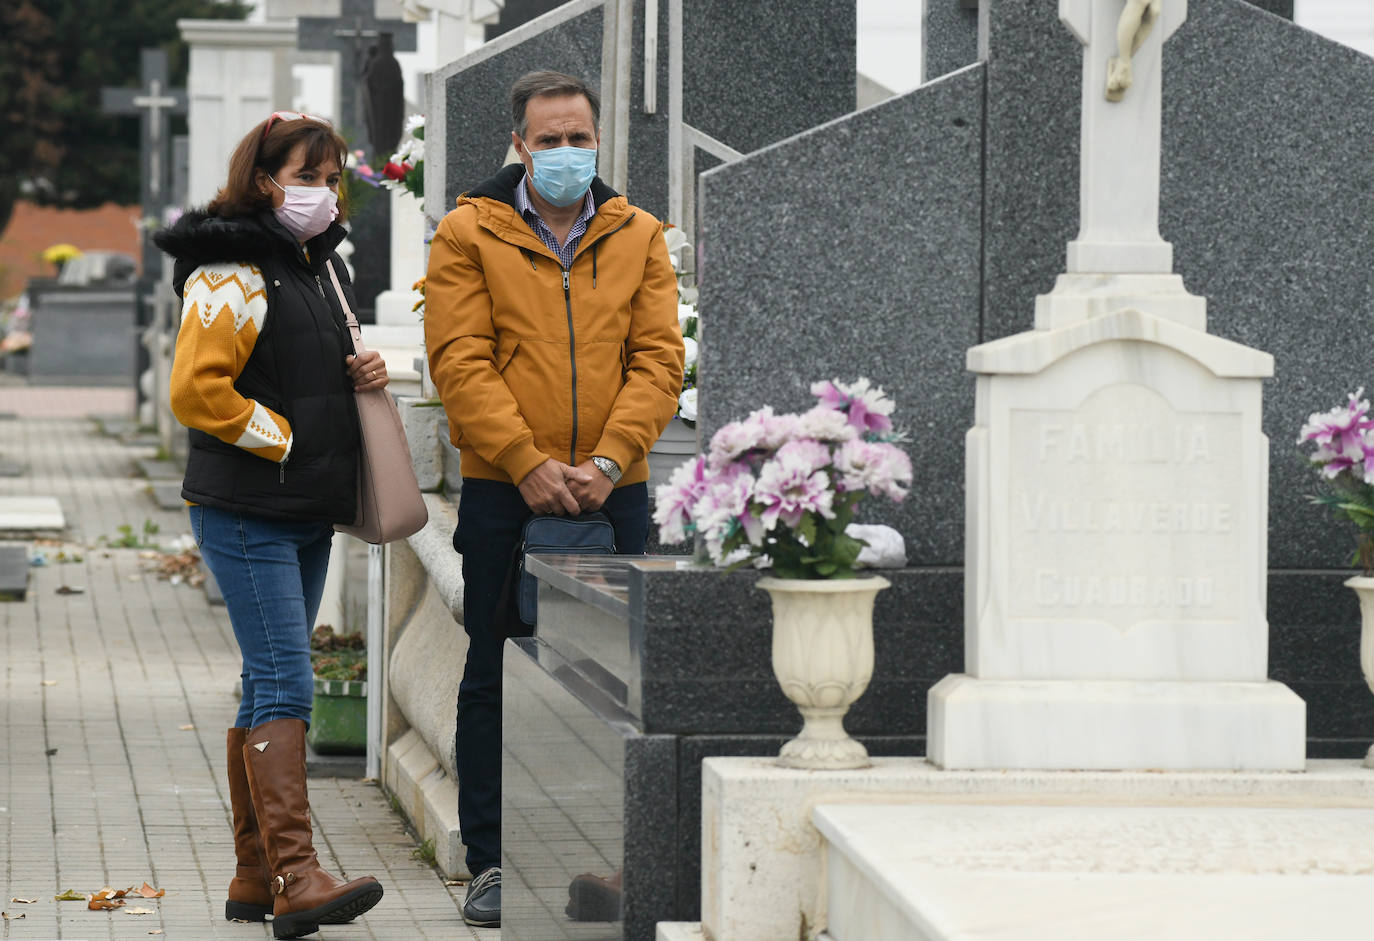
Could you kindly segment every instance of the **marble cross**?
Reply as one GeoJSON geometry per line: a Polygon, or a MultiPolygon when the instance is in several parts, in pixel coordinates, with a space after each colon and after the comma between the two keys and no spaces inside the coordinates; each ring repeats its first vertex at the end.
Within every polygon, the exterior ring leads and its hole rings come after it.
{"type": "Polygon", "coordinates": [[[160,49],[144,48],[141,52],[140,77],[142,89],[102,88],[102,111],[108,114],[141,116],[143,166],[142,206],[147,213],[158,213],[170,200],[167,154],[167,142],[170,138],[168,120],[173,115],[186,115],[187,97],[184,89],[169,87],[166,53],[160,49]]]}
{"type": "Polygon", "coordinates": [[[1173,247],[1160,236],[1158,225],[1161,148],[1162,46],[1187,18],[1187,0],[1059,0],[1059,18],[1084,47],[1082,77],[1080,231],[1068,248],[1068,273],[1171,273],[1173,247]],[[1129,86],[1122,89],[1120,78],[1124,63],[1129,63],[1129,86]],[[1119,33],[1125,33],[1130,57],[1123,57],[1119,33]],[[1108,97],[1109,67],[1113,70],[1113,89],[1108,97]]]}

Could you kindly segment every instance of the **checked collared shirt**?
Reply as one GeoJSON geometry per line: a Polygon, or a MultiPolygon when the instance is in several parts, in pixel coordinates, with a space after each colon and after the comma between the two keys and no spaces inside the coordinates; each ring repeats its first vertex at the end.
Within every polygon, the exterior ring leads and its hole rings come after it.
{"type": "Polygon", "coordinates": [[[596,211],[595,203],[590,191],[585,194],[583,209],[575,221],[564,244],[560,246],[556,237],[534,207],[527,190],[529,180],[528,173],[515,188],[516,205],[522,217],[541,240],[559,259],[562,267],[566,270],[570,268],[579,243],[596,211]]]}

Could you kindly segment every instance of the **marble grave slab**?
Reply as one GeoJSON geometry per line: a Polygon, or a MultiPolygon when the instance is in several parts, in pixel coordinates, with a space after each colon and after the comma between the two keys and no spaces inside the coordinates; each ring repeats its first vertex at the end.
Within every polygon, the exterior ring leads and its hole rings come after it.
{"type": "Polygon", "coordinates": [[[995,806],[953,803],[930,805],[818,805],[814,821],[828,844],[828,934],[836,941],[883,941],[961,938],[1074,941],[1091,939],[1342,938],[1368,937],[1370,925],[1367,901],[1374,889],[1374,809],[1342,807],[1247,807],[995,806]]]}

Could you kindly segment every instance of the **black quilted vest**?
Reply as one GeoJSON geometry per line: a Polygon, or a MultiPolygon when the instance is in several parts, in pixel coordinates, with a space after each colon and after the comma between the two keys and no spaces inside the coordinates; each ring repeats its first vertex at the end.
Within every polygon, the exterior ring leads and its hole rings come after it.
{"type": "Polygon", "coordinates": [[[175,259],[174,287],[179,297],[191,272],[200,265],[215,262],[248,262],[260,268],[266,282],[268,308],[262,332],[235,385],[239,393],[284,416],[292,427],[293,443],[288,460],[280,465],[195,429],[190,429],[190,451],[181,496],[192,502],[271,518],[352,523],[356,510],[359,434],[356,404],[344,361],[353,347],[324,261],[331,258],[351,304],[355,304],[346,270],[334,250],[347,234],[337,223],[307,243],[308,255],[268,210],[253,218],[224,219],[193,211],[154,236],[156,244],[175,259]]]}

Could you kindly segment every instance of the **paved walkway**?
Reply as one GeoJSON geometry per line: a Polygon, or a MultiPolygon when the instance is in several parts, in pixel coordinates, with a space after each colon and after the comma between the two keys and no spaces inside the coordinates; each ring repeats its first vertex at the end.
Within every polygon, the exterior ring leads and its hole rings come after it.
{"type": "MultiPolygon", "coordinates": [[[[32,568],[26,600],[0,603],[0,911],[0,939],[133,939],[154,935],[177,941],[272,938],[269,926],[227,923],[223,918],[224,893],[234,866],[224,768],[224,733],[236,711],[237,650],[224,608],[210,606],[201,590],[157,576],[158,552],[112,546],[125,534],[152,531],[163,546],[189,530],[184,513],[158,509],[134,469],[134,458],[153,455],[100,435],[90,420],[45,416],[116,411],[98,390],[0,389],[0,410],[19,417],[0,421],[0,458],[27,466],[21,477],[0,478],[0,496],[47,495],[59,497],[69,523],[60,540],[29,542],[31,552],[47,562],[32,568]],[[58,893],[144,885],[144,881],[167,892],[160,900],[135,899],[122,911],[89,911],[84,901],[54,901],[58,893]]],[[[378,907],[352,924],[322,928],[321,939],[499,939],[499,930],[475,931],[464,926],[457,906],[463,892],[413,856],[416,845],[385,795],[371,780],[311,779],[317,849],[325,866],[343,875],[375,874],[387,891],[378,907]]]]}

